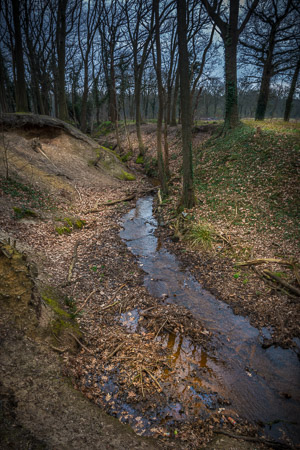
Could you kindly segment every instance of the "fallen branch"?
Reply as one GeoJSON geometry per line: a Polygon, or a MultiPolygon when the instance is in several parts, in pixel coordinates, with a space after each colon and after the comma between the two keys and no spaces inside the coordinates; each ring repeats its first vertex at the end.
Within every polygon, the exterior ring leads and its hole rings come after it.
{"type": "Polygon", "coordinates": [[[156,339],[160,332],[164,327],[165,325],[168,321],[168,320],[167,318],[159,329],[154,338],[154,341],[156,339]]]}
{"type": "Polygon", "coordinates": [[[97,289],[96,289],[92,291],[88,296],[84,302],[76,311],[76,313],[80,312],[86,305],[87,303],[94,293],[96,293],[97,289]]]}
{"type": "Polygon", "coordinates": [[[67,331],[67,332],[82,348],[88,352],[88,353],[92,354],[94,353],[83,344],[80,341],[74,334],[69,331],[67,331]]]}
{"type": "Polygon", "coordinates": [[[67,349],[65,348],[61,349],[52,345],[49,346],[55,351],[59,353],[64,353],[67,349]]]}
{"type": "Polygon", "coordinates": [[[143,385],[143,381],[142,370],[140,370],[140,378],[141,384],[142,396],[145,397],[144,392],[143,385]]]}
{"type": "Polygon", "coordinates": [[[96,204],[95,208],[90,209],[84,212],[84,214],[87,214],[94,213],[102,211],[103,208],[107,206],[112,206],[116,204],[132,200],[142,195],[146,195],[152,193],[157,189],[154,187],[145,191],[139,191],[132,194],[124,198],[117,200],[104,203],[100,205],[96,204]]]}
{"type": "Polygon", "coordinates": [[[122,284],[116,291],[113,296],[109,301],[114,303],[112,303],[102,308],[101,307],[101,311],[108,309],[111,307],[115,306],[117,304],[121,302],[119,300],[114,302],[113,301],[115,298],[117,294],[123,287],[127,285],[127,281],[126,283],[122,284]]]}
{"type": "Polygon", "coordinates": [[[112,206],[116,204],[132,200],[137,196],[137,193],[136,193],[127,197],[117,200],[109,202],[104,203],[100,205],[96,204],[96,207],[92,209],[85,211],[84,214],[87,214],[94,213],[102,211],[102,208],[108,206],[112,206]]]}
{"type": "Polygon", "coordinates": [[[74,247],[73,255],[71,263],[69,269],[67,280],[67,282],[70,282],[74,268],[75,265],[77,260],[77,251],[79,244],[80,246],[80,241],[77,241],[74,247]]]}
{"type": "Polygon", "coordinates": [[[273,447],[285,449],[291,449],[292,447],[287,444],[282,444],[278,442],[258,437],[254,437],[236,434],[221,430],[214,430],[214,433],[219,434],[220,434],[236,439],[238,439],[251,442],[255,442],[264,444],[270,447],[273,447]]]}
{"type": "Polygon", "coordinates": [[[122,343],[117,346],[114,350],[114,351],[109,354],[106,359],[106,361],[107,361],[117,353],[125,344],[123,341],[122,343]]]}
{"type": "Polygon", "coordinates": [[[237,263],[234,265],[239,266],[245,266],[258,265],[266,263],[276,263],[291,266],[293,266],[293,263],[291,261],[287,260],[278,259],[274,258],[261,258],[259,259],[251,260],[244,262],[237,263]]]}
{"type": "Polygon", "coordinates": [[[142,369],[143,370],[149,375],[158,387],[160,390],[161,391],[162,391],[162,387],[161,386],[157,380],[147,368],[143,366],[142,369]]]}
{"type": "Polygon", "coordinates": [[[297,296],[300,297],[300,290],[295,287],[286,281],[281,278],[277,275],[274,274],[270,271],[266,269],[262,273],[271,278],[283,286],[288,289],[292,292],[297,296]]]}

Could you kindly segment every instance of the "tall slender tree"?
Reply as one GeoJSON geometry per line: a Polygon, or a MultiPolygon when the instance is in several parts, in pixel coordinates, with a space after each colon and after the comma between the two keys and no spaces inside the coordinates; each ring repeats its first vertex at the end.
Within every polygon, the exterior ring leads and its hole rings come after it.
{"type": "Polygon", "coordinates": [[[183,169],[183,181],[182,204],[184,207],[189,208],[193,207],[195,203],[195,199],[193,179],[192,143],[191,126],[191,100],[190,91],[189,66],[189,62],[187,42],[187,11],[186,0],[177,0],[177,19],[178,39],[179,61],[180,91],[181,116],[182,128],[183,169]]]}
{"type": "Polygon", "coordinates": [[[157,123],[157,153],[158,165],[159,177],[163,194],[166,195],[168,191],[167,186],[167,180],[165,168],[165,162],[163,157],[162,148],[162,127],[163,119],[164,99],[162,77],[161,49],[160,34],[160,23],[159,4],[159,0],[153,0],[153,8],[155,20],[155,36],[156,52],[152,52],[155,59],[154,54],[156,53],[156,62],[155,66],[157,77],[158,100],[159,102],[158,114],[157,123]]]}
{"type": "Polygon", "coordinates": [[[12,0],[13,15],[14,31],[14,47],[16,70],[16,83],[15,87],[16,99],[16,112],[28,112],[29,110],[27,95],[24,64],[23,49],[22,37],[20,21],[20,0],[12,0]]]}

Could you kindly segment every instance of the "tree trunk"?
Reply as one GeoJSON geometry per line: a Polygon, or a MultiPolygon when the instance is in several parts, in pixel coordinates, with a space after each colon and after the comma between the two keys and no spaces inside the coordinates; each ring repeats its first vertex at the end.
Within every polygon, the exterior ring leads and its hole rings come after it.
{"type": "Polygon", "coordinates": [[[172,126],[176,126],[177,124],[176,117],[177,105],[179,86],[179,69],[177,69],[174,91],[173,95],[173,99],[170,124],[172,126]]]}
{"type": "Polygon", "coordinates": [[[271,68],[266,66],[264,68],[259,95],[257,105],[255,116],[255,120],[264,120],[269,96],[271,77],[271,68]]]}
{"type": "Polygon", "coordinates": [[[84,85],[82,99],[81,120],[80,119],[81,127],[81,131],[86,134],[87,124],[87,108],[88,88],[88,59],[86,56],[84,67],[84,85]]]}
{"type": "Polygon", "coordinates": [[[58,0],[57,21],[57,45],[58,67],[58,115],[59,119],[67,121],[68,115],[66,99],[65,84],[65,53],[66,31],[66,12],[68,0],[58,0]]]}
{"type": "Polygon", "coordinates": [[[273,73],[273,65],[272,61],[275,44],[275,38],[276,30],[275,26],[272,32],[271,32],[268,50],[267,52],[267,56],[266,60],[264,64],[262,77],[257,105],[255,116],[255,120],[264,120],[270,92],[270,86],[271,80],[273,73]]]}
{"type": "Polygon", "coordinates": [[[22,39],[20,23],[20,5],[19,0],[12,0],[13,13],[14,31],[15,45],[14,49],[15,53],[16,73],[17,76],[16,79],[15,91],[16,95],[16,112],[28,112],[29,110],[26,88],[25,73],[23,56],[22,39]]]}
{"type": "Polygon", "coordinates": [[[284,121],[289,121],[292,107],[293,98],[299,74],[300,66],[300,59],[299,59],[294,73],[289,91],[289,93],[286,102],[284,116],[284,121]]]}
{"type": "Polygon", "coordinates": [[[195,203],[194,187],[193,182],[192,144],[191,127],[191,102],[190,95],[189,62],[187,44],[187,30],[186,17],[187,13],[186,0],[177,0],[177,12],[178,34],[179,64],[180,88],[181,115],[182,125],[182,136],[183,158],[183,182],[182,205],[187,208],[193,207],[195,203]]]}
{"type": "Polygon", "coordinates": [[[163,114],[164,100],[162,80],[161,65],[161,50],[160,37],[159,0],[153,0],[153,4],[155,19],[155,31],[156,53],[156,67],[158,94],[159,106],[158,110],[157,127],[157,153],[158,165],[159,177],[163,194],[166,195],[168,194],[167,184],[164,161],[162,151],[162,130],[163,114]]]}
{"type": "Polygon", "coordinates": [[[137,75],[135,78],[135,85],[134,92],[135,102],[136,124],[136,129],[138,141],[139,149],[139,154],[143,156],[145,155],[145,149],[142,137],[141,128],[141,109],[140,105],[141,93],[141,77],[137,75]]]}
{"type": "Polygon", "coordinates": [[[0,52],[0,109],[1,113],[5,113],[9,112],[8,101],[8,81],[9,79],[7,75],[7,71],[5,65],[4,59],[3,59],[1,51],[0,52]]]}

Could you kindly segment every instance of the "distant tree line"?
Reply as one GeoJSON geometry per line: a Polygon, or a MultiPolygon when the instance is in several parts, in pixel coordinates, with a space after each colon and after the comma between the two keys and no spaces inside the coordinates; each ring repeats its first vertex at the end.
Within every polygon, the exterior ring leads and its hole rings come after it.
{"type": "MultiPolygon", "coordinates": [[[[299,3],[295,0],[201,0],[3,0],[0,4],[0,112],[31,112],[50,115],[72,122],[85,133],[105,119],[114,123],[119,148],[118,121],[134,120],[141,154],[145,154],[141,126],[144,119],[156,119],[158,126],[158,148],[161,173],[168,173],[167,125],[176,125],[179,120],[188,131],[192,122],[200,118],[224,118],[225,128],[235,127],[242,116],[253,116],[261,121],[266,117],[284,116],[285,120],[299,115],[299,75],[300,22],[299,3]],[[164,150],[161,137],[164,133],[164,150]]],[[[187,132],[185,145],[187,154],[190,138],[187,132]]]]}

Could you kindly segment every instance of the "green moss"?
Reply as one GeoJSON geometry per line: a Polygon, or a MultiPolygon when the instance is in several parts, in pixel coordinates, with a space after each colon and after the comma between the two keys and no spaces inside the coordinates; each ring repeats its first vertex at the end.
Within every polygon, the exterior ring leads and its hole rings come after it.
{"type": "Polygon", "coordinates": [[[86,223],[86,221],[79,219],[74,223],[74,227],[78,229],[82,229],[86,223]]]}
{"type": "Polygon", "coordinates": [[[123,170],[119,176],[117,178],[121,180],[129,181],[133,181],[136,180],[135,176],[123,170]]]}
{"type": "Polygon", "coordinates": [[[25,208],[27,207],[21,206],[23,207],[13,207],[14,212],[15,214],[15,218],[17,219],[21,219],[27,217],[37,217],[37,214],[33,211],[29,209],[25,208]]]}
{"type": "Polygon", "coordinates": [[[86,223],[86,221],[78,218],[67,217],[65,218],[61,220],[61,221],[65,224],[60,227],[58,225],[55,229],[56,232],[60,235],[66,234],[70,234],[74,229],[82,229],[86,223]]]}
{"type": "Polygon", "coordinates": [[[72,228],[65,226],[61,226],[63,227],[55,227],[55,231],[60,235],[66,234],[70,234],[72,230],[70,229],[72,228]]]}
{"type": "Polygon", "coordinates": [[[58,300],[55,299],[50,297],[45,294],[42,294],[42,298],[50,307],[56,314],[62,317],[69,318],[70,318],[70,314],[61,308],[59,303],[58,300]]]}
{"type": "Polygon", "coordinates": [[[101,147],[102,149],[107,152],[111,154],[117,158],[121,163],[122,161],[121,157],[117,154],[117,153],[110,149],[106,147],[102,146],[101,147]]]}
{"type": "Polygon", "coordinates": [[[121,157],[121,161],[125,163],[126,162],[131,158],[133,154],[132,151],[127,152],[125,155],[124,155],[121,157]]]}
{"type": "Polygon", "coordinates": [[[77,332],[76,334],[80,334],[79,329],[78,331],[78,326],[75,326],[74,323],[69,322],[59,318],[54,320],[53,321],[51,326],[55,335],[60,335],[62,334],[64,330],[68,329],[73,332],[74,332],[74,328],[77,332]]]}
{"type": "Polygon", "coordinates": [[[144,159],[143,155],[139,155],[136,160],[136,163],[139,164],[144,164],[144,159]]]}

